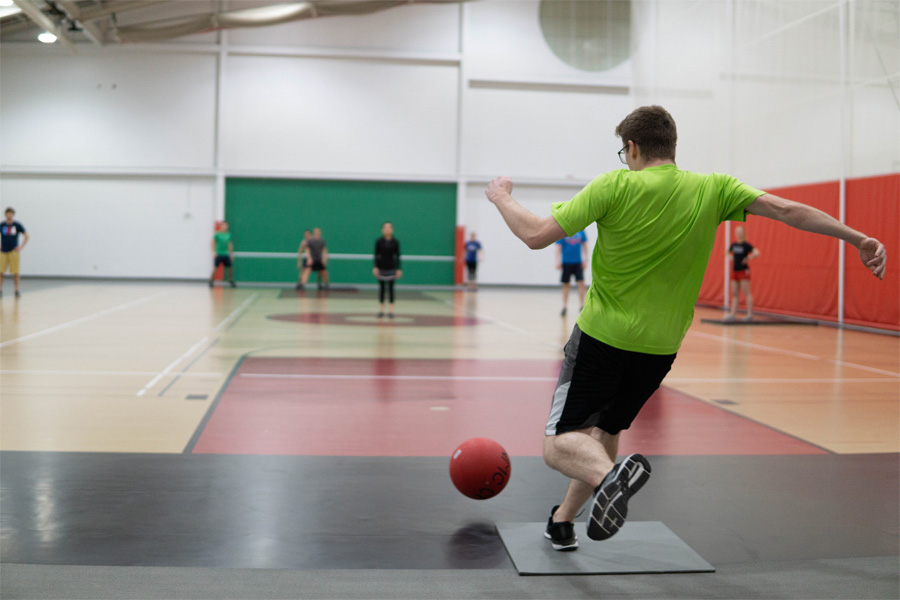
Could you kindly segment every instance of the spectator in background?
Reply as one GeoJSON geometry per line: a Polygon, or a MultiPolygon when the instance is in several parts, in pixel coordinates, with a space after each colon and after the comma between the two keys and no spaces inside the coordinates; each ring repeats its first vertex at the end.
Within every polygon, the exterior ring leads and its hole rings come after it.
{"type": "Polygon", "coordinates": [[[379,310],[377,317],[385,317],[385,300],[387,295],[388,303],[387,318],[394,318],[394,282],[402,276],[402,271],[400,267],[400,248],[398,240],[393,237],[393,227],[391,222],[385,222],[382,226],[382,237],[378,238],[375,243],[373,275],[379,280],[379,310]]]}
{"type": "Polygon", "coordinates": [[[476,273],[479,260],[482,258],[482,245],[477,239],[476,235],[473,231],[470,236],[470,240],[465,245],[465,261],[467,268],[467,289],[472,290],[477,290],[476,273]]]}
{"type": "Polygon", "coordinates": [[[219,228],[215,233],[211,244],[211,248],[214,254],[214,268],[209,281],[209,287],[213,288],[216,270],[218,269],[219,265],[223,265],[223,279],[226,274],[231,287],[237,287],[234,280],[233,263],[233,254],[234,250],[232,240],[232,235],[227,222],[222,222],[219,228]]]}
{"type": "Polygon", "coordinates": [[[306,229],[303,233],[303,239],[300,243],[298,250],[298,261],[297,266],[299,274],[296,289],[299,290],[303,289],[304,284],[303,279],[303,274],[307,266],[308,262],[307,246],[312,234],[310,230],[306,229]]]}
{"type": "Polygon", "coordinates": [[[735,320],[739,302],[739,292],[743,292],[747,308],[745,321],[751,321],[753,317],[753,297],[751,291],[749,261],[760,256],[760,251],[746,241],[745,229],[742,225],[735,228],[735,242],[730,245],[728,255],[732,260],[731,291],[731,311],[726,315],[725,320],[735,320]]]}
{"type": "Polygon", "coordinates": [[[561,280],[562,284],[563,306],[560,316],[565,316],[567,312],[567,304],[569,295],[571,278],[574,277],[578,287],[578,293],[581,307],[584,307],[585,297],[584,269],[587,261],[587,237],[583,230],[573,235],[560,240],[556,241],[557,251],[557,269],[561,269],[562,273],[561,280]]]}
{"type": "Polygon", "coordinates": [[[327,289],[329,285],[329,277],[327,269],[328,256],[328,252],[325,241],[322,237],[322,233],[321,228],[317,227],[313,229],[312,238],[306,241],[307,264],[301,276],[300,285],[300,290],[304,287],[308,280],[311,273],[316,271],[317,277],[317,286],[319,290],[327,289]]]}
{"type": "Polygon", "coordinates": [[[20,297],[20,254],[29,240],[29,236],[24,227],[20,222],[14,220],[15,210],[9,206],[5,211],[5,219],[0,225],[0,263],[0,296],[2,296],[2,291],[4,276],[7,270],[14,276],[14,291],[15,297],[20,297]],[[18,239],[22,236],[21,245],[18,239]]]}

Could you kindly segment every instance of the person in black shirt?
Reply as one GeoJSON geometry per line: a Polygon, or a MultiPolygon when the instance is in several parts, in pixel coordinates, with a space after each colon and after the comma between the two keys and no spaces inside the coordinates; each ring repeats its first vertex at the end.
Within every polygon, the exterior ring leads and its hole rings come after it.
{"type": "Polygon", "coordinates": [[[384,307],[386,292],[388,297],[388,307],[387,318],[393,318],[394,297],[394,281],[402,276],[402,271],[400,267],[400,248],[399,243],[393,236],[393,227],[391,222],[385,222],[382,226],[382,237],[376,240],[375,246],[373,275],[379,280],[379,310],[377,317],[385,317],[384,307]]]}
{"type": "Polygon", "coordinates": [[[731,309],[725,318],[730,320],[736,318],[739,299],[739,292],[743,291],[747,308],[746,321],[752,320],[753,300],[750,283],[749,261],[760,256],[760,251],[746,241],[745,227],[739,226],[735,230],[735,242],[730,245],[728,254],[732,259],[731,292],[731,309]]]}

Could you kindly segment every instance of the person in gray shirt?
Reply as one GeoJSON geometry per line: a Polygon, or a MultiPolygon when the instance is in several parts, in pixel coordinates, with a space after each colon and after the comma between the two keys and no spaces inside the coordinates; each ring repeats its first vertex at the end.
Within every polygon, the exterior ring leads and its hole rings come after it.
{"type": "Polygon", "coordinates": [[[320,228],[316,227],[313,231],[313,235],[306,243],[306,265],[301,277],[299,289],[303,289],[308,280],[311,273],[316,271],[318,289],[327,289],[329,282],[327,267],[328,257],[328,252],[325,241],[322,237],[322,232],[320,228]]]}

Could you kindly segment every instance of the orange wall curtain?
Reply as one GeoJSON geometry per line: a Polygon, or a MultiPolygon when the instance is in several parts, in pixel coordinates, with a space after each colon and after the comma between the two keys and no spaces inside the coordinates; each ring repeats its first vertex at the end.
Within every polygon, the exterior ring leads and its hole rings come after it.
{"type": "MultiPolygon", "coordinates": [[[[749,242],[760,249],[761,257],[750,263],[755,310],[833,321],[838,320],[839,242],[833,239],[796,230],[772,220],[751,216],[745,225],[749,242]]],[[[845,323],[900,330],[900,198],[900,173],[882,176],[847,180],[846,188],[846,220],[848,225],[882,241],[888,252],[888,267],[883,281],[879,282],[862,266],[853,247],[845,245],[845,323]]],[[[832,182],[768,189],[770,193],[815,207],[835,217],[839,217],[840,183],[832,182]]],[[[700,302],[722,305],[728,277],[723,271],[724,227],[720,227],[700,295],[700,302]]],[[[737,223],[727,223],[732,229],[732,238],[737,223]]]]}
{"type": "Polygon", "coordinates": [[[724,226],[720,226],[717,231],[715,242],[699,296],[699,302],[706,304],[711,304],[719,306],[723,305],[724,295],[724,286],[727,281],[724,274],[725,230],[724,226]]]}
{"type": "MultiPolygon", "coordinates": [[[[839,271],[838,240],[797,230],[770,219],[749,216],[746,224],[747,240],[761,251],[761,257],[750,262],[754,308],[758,310],[831,320],[837,320],[839,271]]],[[[770,189],[766,191],[776,195],[818,208],[836,218],[839,216],[839,182],[817,184],[770,189]]]]}
{"type": "Polygon", "coordinates": [[[900,330],[900,173],[892,175],[848,180],[846,187],[846,219],[849,226],[880,240],[887,249],[887,267],[883,281],[878,281],[862,265],[854,248],[846,246],[845,299],[845,323],[900,330]]]}

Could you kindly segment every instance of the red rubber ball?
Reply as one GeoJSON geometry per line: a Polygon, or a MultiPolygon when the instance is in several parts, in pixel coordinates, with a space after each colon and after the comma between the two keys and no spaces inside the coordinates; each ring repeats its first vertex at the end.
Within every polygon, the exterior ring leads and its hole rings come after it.
{"type": "Polygon", "coordinates": [[[511,472],[511,463],[507,453],[500,444],[488,438],[472,438],[462,443],[451,456],[449,468],[450,477],[455,487],[464,495],[471,498],[481,500],[492,498],[501,492],[509,480],[511,472]]]}

